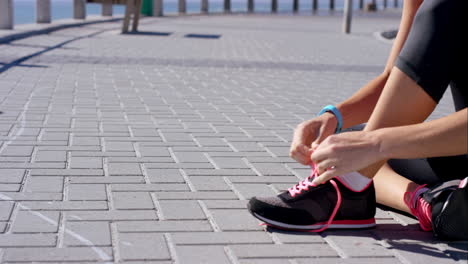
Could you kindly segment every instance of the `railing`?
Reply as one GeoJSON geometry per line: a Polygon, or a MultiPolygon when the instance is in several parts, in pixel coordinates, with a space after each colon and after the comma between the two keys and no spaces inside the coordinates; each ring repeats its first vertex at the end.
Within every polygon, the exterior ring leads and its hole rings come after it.
{"type": "MultiPolygon", "coordinates": [[[[13,29],[14,25],[13,12],[14,5],[12,0],[0,0],[0,29],[13,29]]],[[[36,0],[36,23],[51,23],[51,0],[36,0]]],[[[343,30],[346,34],[350,32],[352,11],[352,0],[345,0],[343,23],[343,30]]],[[[86,19],[86,0],[73,0],[73,19],[86,19]]],[[[112,16],[113,14],[112,4],[113,0],[104,0],[102,4],[102,16],[112,16]]],[[[154,16],[163,16],[163,0],[153,0],[153,12],[154,16]]],[[[178,0],[178,10],[179,14],[186,14],[186,0],[178,0]]],[[[201,0],[200,12],[205,14],[208,13],[209,0],[201,0]]],[[[225,13],[231,13],[231,0],[224,0],[223,8],[225,13]]],[[[247,12],[252,13],[254,12],[254,0],[247,0],[247,12]]],[[[278,0],[271,0],[271,12],[276,13],[278,9],[278,0]]],[[[292,0],[293,12],[298,12],[299,8],[299,0],[292,0]]],[[[371,2],[367,4],[367,8],[371,10],[376,7],[376,0],[371,0],[371,2]]],[[[312,0],[312,11],[318,11],[318,0],[312,0]]],[[[329,0],[329,10],[335,10],[335,0],[329,0]]],[[[364,0],[359,0],[359,8],[364,9],[364,0]]],[[[383,0],[383,7],[386,8],[388,4],[388,0],[383,0]]],[[[394,7],[398,7],[398,0],[394,0],[394,7]]]]}

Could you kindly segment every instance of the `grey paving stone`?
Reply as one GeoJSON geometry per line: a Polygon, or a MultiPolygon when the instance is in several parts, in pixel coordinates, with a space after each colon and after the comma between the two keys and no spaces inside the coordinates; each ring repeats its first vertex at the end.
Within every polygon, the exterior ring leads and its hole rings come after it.
{"type": "Polygon", "coordinates": [[[172,234],[173,242],[178,245],[210,245],[245,244],[257,244],[262,243],[269,244],[273,243],[272,238],[265,232],[251,232],[244,231],[240,232],[204,232],[182,233],[176,233],[172,234]]]}
{"type": "Polygon", "coordinates": [[[173,162],[175,163],[147,163],[145,164],[146,168],[151,169],[214,169],[214,166],[210,163],[199,162],[195,162],[187,163],[189,162],[183,163],[177,163],[173,162]]]}
{"type": "Polygon", "coordinates": [[[93,168],[102,169],[103,167],[103,163],[102,158],[98,157],[78,157],[72,156],[71,159],[70,164],[70,168],[83,168],[81,169],[89,168],[93,168]]]}
{"type": "Polygon", "coordinates": [[[197,176],[195,177],[189,177],[191,182],[197,191],[224,191],[231,190],[231,189],[226,183],[224,179],[220,177],[204,176],[197,176]]]}
{"type": "Polygon", "coordinates": [[[220,157],[213,157],[212,159],[219,168],[224,169],[236,169],[243,168],[247,169],[249,168],[245,162],[240,158],[220,157]]]}
{"type": "Polygon", "coordinates": [[[10,146],[5,147],[1,153],[0,154],[2,156],[27,156],[27,157],[31,156],[31,155],[33,151],[33,147],[31,146],[14,146],[8,145],[10,146]]]}
{"type": "Polygon", "coordinates": [[[218,200],[237,200],[238,198],[233,192],[223,191],[209,191],[203,192],[200,191],[196,192],[161,192],[155,193],[156,197],[160,200],[211,200],[209,199],[218,200]]]}
{"type": "Polygon", "coordinates": [[[338,257],[337,253],[330,247],[325,244],[290,244],[286,245],[254,245],[256,246],[248,245],[234,245],[230,246],[235,254],[238,258],[271,258],[275,257],[284,258],[307,257],[338,257]]]}
{"type": "Polygon", "coordinates": [[[256,174],[250,169],[198,169],[184,169],[185,172],[190,176],[236,176],[240,175],[241,176],[256,176],[256,174]]]}
{"type": "Polygon", "coordinates": [[[32,262],[43,261],[47,262],[54,261],[112,261],[112,249],[108,247],[99,247],[95,248],[85,247],[53,248],[31,248],[25,247],[23,248],[13,248],[5,249],[3,260],[7,262],[9,261],[14,262],[21,261],[32,262]]]}
{"type": "Polygon", "coordinates": [[[261,174],[266,176],[270,175],[287,176],[293,174],[287,170],[283,165],[274,163],[252,163],[252,164],[256,170],[258,170],[261,174]]]}
{"type": "MultiPolygon", "coordinates": [[[[291,260],[289,259],[282,259],[268,258],[264,258],[258,259],[260,258],[255,258],[253,259],[241,259],[239,262],[239,263],[244,264],[291,264],[291,260]]],[[[310,260],[310,258],[307,263],[313,263],[314,260],[310,260]]]]}
{"type": "Polygon", "coordinates": [[[56,140],[63,141],[67,141],[69,138],[69,133],[53,132],[43,132],[45,133],[41,136],[41,140],[46,141],[50,140],[54,141],[56,140]]]}
{"type": "Polygon", "coordinates": [[[99,146],[100,144],[100,142],[99,137],[90,137],[74,135],[72,139],[72,145],[75,146],[99,146]]]}
{"type": "Polygon", "coordinates": [[[25,247],[44,246],[48,246],[52,247],[56,245],[57,236],[54,234],[0,234],[0,247],[25,247]]]}
{"type": "Polygon", "coordinates": [[[164,201],[158,201],[161,208],[161,212],[164,217],[164,219],[169,220],[190,220],[205,219],[207,218],[197,201],[190,201],[184,200],[180,201],[174,200],[168,200],[164,201]]]}
{"type": "Polygon", "coordinates": [[[59,177],[35,176],[37,177],[29,177],[26,181],[24,188],[25,193],[26,192],[55,192],[62,193],[63,189],[63,182],[64,184],[63,178],[59,177]]]}
{"type": "Polygon", "coordinates": [[[12,225],[12,229],[11,229],[13,233],[56,233],[58,230],[59,212],[49,212],[33,211],[35,212],[27,211],[19,211],[16,216],[16,218],[12,225]]]}
{"type": "MultiPolygon", "coordinates": [[[[377,262],[383,264],[389,264],[400,263],[402,262],[398,259],[394,257],[380,257],[376,259],[376,258],[369,257],[369,258],[360,257],[358,258],[349,258],[345,259],[339,258],[320,258],[320,263],[329,264],[363,264],[372,264],[377,262]]],[[[315,260],[317,259],[313,258],[310,258],[312,259],[295,259],[296,263],[301,264],[306,264],[310,263],[315,260]]]]}
{"type": "Polygon", "coordinates": [[[245,199],[249,199],[255,196],[260,197],[265,197],[272,196],[276,195],[275,191],[266,184],[233,184],[233,185],[237,192],[239,192],[245,199]]]}
{"type": "Polygon", "coordinates": [[[33,169],[29,172],[31,176],[102,176],[105,174],[104,173],[102,169],[33,169]]]}
{"type": "Polygon", "coordinates": [[[151,191],[190,191],[188,185],[184,184],[176,184],[161,183],[157,184],[112,184],[112,190],[117,192],[120,191],[124,192],[131,191],[142,191],[146,192],[151,191]]]}
{"type": "Polygon", "coordinates": [[[14,192],[13,192],[9,193],[3,195],[8,196],[8,200],[15,201],[58,201],[62,200],[62,193],[49,193],[45,192],[37,193],[14,192]]]}
{"type": "Polygon", "coordinates": [[[0,178],[0,182],[5,183],[21,183],[25,174],[26,170],[22,169],[0,169],[0,173],[1,177],[0,178]]]}
{"type": "Polygon", "coordinates": [[[139,149],[139,151],[142,157],[169,157],[171,156],[168,150],[169,149],[164,147],[150,146],[140,146],[139,149]]]}
{"type": "Polygon", "coordinates": [[[32,201],[30,202],[22,202],[22,204],[28,208],[35,210],[64,210],[62,211],[71,210],[107,210],[108,208],[107,202],[103,201],[54,201],[53,203],[49,201],[32,201]]]}
{"type": "Polygon", "coordinates": [[[247,209],[247,204],[248,200],[203,200],[204,204],[210,209],[247,209]]]}
{"type": "Polygon", "coordinates": [[[120,253],[123,260],[170,260],[171,258],[165,239],[163,234],[151,233],[120,233],[119,236],[119,243],[120,253]]]}
{"type": "Polygon", "coordinates": [[[106,141],[105,144],[105,150],[108,151],[130,151],[128,152],[134,151],[134,148],[132,143],[130,142],[124,142],[106,141]]]}
{"type": "Polygon", "coordinates": [[[109,163],[108,166],[108,171],[110,176],[123,175],[142,175],[142,173],[139,164],[133,163],[109,163]]]}
{"type": "Polygon", "coordinates": [[[37,152],[35,160],[37,161],[35,162],[65,162],[67,158],[66,156],[66,152],[64,151],[49,151],[41,150],[37,152]]]}
{"type": "Polygon", "coordinates": [[[71,176],[73,177],[69,177],[71,183],[75,184],[76,183],[83,183],[104,184],[120,183],[124,184],[143,183],[145,183],[145,180],[143,176],[109,176],[105,177],[101,176],[71,176]]]}
{"type": "Polygon", "coordinates": [[[302,244],[315,243],[317,244],[322,243],[326,243],[322,236],[316,233],[302,232],[273,232],[274,236],[282,243],[287,244],[302,244]]]}
{"type": "Polygon", "coordinates": [[[228,146],[226,142],[221,138],[215,137],[196,137],[197,142],[203,146],[228,146]]]}
{"type": "Polygon", "coordinates": [[[57,169],[61,169],[65,168],[65,162],[47,162],[29,163],[5,162],[4,162],[0,164],[0,168],[12,169],[19,168],[31,169],[36,168],[46,168],[57,169]]]}
{"type": "Polygon", "coordinates": [[[194,246],[176,246],[176,250],[178,258],[181,263],[195,263],[218,264],[229,264],[231,263],[224,250],[224,246],[216,246],[212,245],[208,246],[204,245],[205,246],[194,246]]]}
{"type": "Polygon", "coordinates": [[[67,246],[89,246],[89,241],[95,246],[111,246],[111,238],[109,224],[108,222],[95,222],[87,221],[85,222],[68,222],[64,225],[66,229],[78,234],[82,237],[86,238],[86,242],[74,235],[69,232],[65,232],[63,244],[67,246]]]}
{"type": "Polygon", "coordinates": [[[116,209],[153,209],[154,205],[150,195],[148,192],[112,192],[114,203],[116,209]]]}
{"type": "Polygon", "coordinates": [[[151,183],[184,183],[185,181],[181,173],[178,169],[148,169],[147,168],[146,173],[151,183]]]}
{"type": "Polygon", "coordinates": [[[110,210],[108,211],[72,211],[67,213],[66,216],[67,221],[119,221],[142,220],[159,220],[156,211],[152,210],[110,210]]]}
{"type": "Polygon", "coordinates": [[[13,202],[7,201],[0,201],[0,221],[8,221],[10,217],[11,213],[13,209],[13,202]]]}
{"type": "Polygon", "coordinates": [[[0,184],[0,191],[5,192],[19,192],[21,187],[21,184],[0,184]]]}
{"type": "Polygon", "coordinates": [[[215,221],[222,231],[239,231],[243,230],[254,231],[263,229],[259,224],[257,220],[251,216],[249,212],[245,210],[229,209],[212,209],[211,213],[215,221]]]}
{"type": "Polygon", "coordinates": [[[293,176],[263,176],[259,177],[245,176],[228,176],[228,179],[233,183],[265,183],[263,184],[279,183],[296,184],[299,180],[297,177],[293,176]]]}
{"type": "Polygon", "coordinates": [[[162,164],[170,163],[174,163],[174,160],[170,157],[109,157],[108,160],[109,163],[116,163],[120,162],[131,163],[164,163],[162,164]]]}
{"type": "Polygon", "coordinates": [[[206,156],[202,153],[198,152],[174,152],[175,156],[178,162],[183,163],[204,163],[208,162],[208,160],[206,156]]]}
{"type": "Polygon", "coordinates": [[[68,197],[70,201],[79,200],[77,201],[94,200],[107,200],[107,198],[106,189],[104,184],[70,184],[69,186],[68,193],[68,197]]]}
{"type": "Polygon", "coordinates": [[[181,221],[173,220],[171,221],[124,221],[117,223],[117,227],[120,232],[179,232],[192,232],[213,231],[208,221],[202,220],[189,220],[181,221]]]}

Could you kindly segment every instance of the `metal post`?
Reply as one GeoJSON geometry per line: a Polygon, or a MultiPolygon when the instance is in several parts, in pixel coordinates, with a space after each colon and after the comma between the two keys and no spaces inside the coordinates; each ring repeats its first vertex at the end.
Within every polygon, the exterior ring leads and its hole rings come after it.
{"type": "Polygon", "coordinates": [[[13,0],[4,0],[0,1],[0,29],[13,29],[13,13],[13,0]]]}
{"type": "Polygon", "coordinates": [[[85,19],[86,17],[86,13],[85,0],[73,0],[73,18],[76,19],[85,19]]]}
{"type": "Polygon", "coordinates": [[[248,4],[247,8],[249,13],[255,12],[254,11],[254,0],[248,0],[248,1],[247,5],[248,4]]]}
{"type": "Polygon", "coordinates": [[[272,13],[276,13],[277,12],[278,4],[278,0],[272,0],[271,3],[271,9],[272,13]]]}
{"type": "Polygon", "coordinates": [[[398,8],[398,0],[394,0],[394,8],[398,8]]]}
{"type": "Polygon", "coordinates": [[[51,21],[51,9],[50,0],[36,0],[36,22],[39,23],[50,23],[51,21]]]}
{"type": "Polygon", "coordinates": [[[186,12],[186,0],[178,0],[178,12],[181,14],[185,14],[186,12]]]}
{"type": "Polygon", "coordinates": [[[204,13],[208,13],[209,9],[209,1],[207,0],[201,0],[201,12],[204,13]]]}
{"type": "Polygon", "coordinates": [[[299,0],[293,0],[293,12],[298,12],[299,6],[299,0]]]}
{"type": "Polygon", "coordinates": [[[113,15],[113,11],[112,0],[105,0],[102,4],[102,16],[111,16],[113,15]]]}
{"type": "Polygon", "coordinates": [[[334,0],[330,0],[330,5],[329,6],[330,10],[334,10],[335,6],[335,1],[334,0]]]}
{"type": "Polygon", "coordinates": [[[224,0],[224,12],[226,13],[230,13],[231,11],[231,1],[229,0],[224,0]]]}
{"type": "Polygon", "coordinates": [[[312,9],[314,12],[317,11],[318,7],[318,0],[312,0],[312,9]]]}
{"type": "Polygon", "coordinates": [[[344,10],[343,25],[343,29],[344,33],[349,34],[351,30],[352,11],[352,0],[345,0],[344,10]]]}
{"type": "Polygon", "coordinates": [[[359,9],[361,9],[361,11],[364,7],[364,0],[359,0],[359,9]]]}
{"type": "Polygon", "coordinates": [[[386,9],[388,4],[387,1],[388,0],[383,0],[383,8],[386,9]]]}
{"type": "Polygon", "coordinates": [[[163,0],[153,0],[153,15],[156,16],[163,16],[164,14],[163,9],[164,5],[163,0]]]}
{"type": "Polygon", "coordinates": [[[140,17],[142,4],[142,0],[135,0],[135,6],[133,12],[133,19],[132,32],[137,32],[138,30],[139,21],[140,17]]]}

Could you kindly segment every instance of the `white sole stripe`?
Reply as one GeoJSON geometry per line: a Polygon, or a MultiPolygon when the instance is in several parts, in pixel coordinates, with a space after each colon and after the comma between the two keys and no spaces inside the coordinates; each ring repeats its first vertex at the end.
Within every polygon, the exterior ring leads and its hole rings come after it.
{"type": "MultiPolygon", "coordinates": [[[[253,213],[254,216],[260,220],[261,220],[267,224],[287,229],[308,230],[314,230],[322,228],[322,227],[326,225],[295,225],[287,224],[269,219],[263,217],[255,213],[253,213]]],[[[351,229],[368,228],[376,226],[376,222],[369,224],[333,224],[329,225],[329,228],[338,229],[351,229]]]]}

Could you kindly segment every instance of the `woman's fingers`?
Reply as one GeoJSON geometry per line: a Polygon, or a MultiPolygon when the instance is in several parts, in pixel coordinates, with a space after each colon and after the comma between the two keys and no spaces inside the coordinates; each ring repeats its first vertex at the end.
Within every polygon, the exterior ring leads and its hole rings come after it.
{"type": "Polygon", "coordinates": [[[299,145],[292,147],[290,151],[290,157],[302,164],[305,165],[307,165],[311,163],[310,156],[311,152],[310,148],[309,148],[303,144],[299,144],[299,145]]]}
{"type": "Polygon", "coordinates": [[[334,159],[324,159],[326,160],[319,161],[316,165],[318,168],[318,174],[320,175],[326,171],[332,169],[336,169],[336,164],[337,166],[338,161],[334,159]]]}
{"type": "Polygon", "coordinates": [[[312,181],[312,184],[317,185],[319,185],[324,183],[329,180],[338,175],[337,172],[336,168],[330,168],[323,173],[317,177],[312,181]]]}

